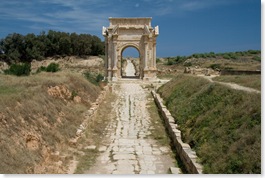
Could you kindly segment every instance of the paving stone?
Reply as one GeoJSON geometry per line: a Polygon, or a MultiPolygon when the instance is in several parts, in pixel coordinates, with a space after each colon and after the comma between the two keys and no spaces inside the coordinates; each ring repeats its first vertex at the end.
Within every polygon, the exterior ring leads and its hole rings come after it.
{"type": "Polygon", "coordinates": [[[155,155],[162,155],[161,151],[153,151],[152,154],[155,155]]]}
{"type": "Polygon", "coordinates": [[[100,146],[98,150],[100,151],[100,152],[108,150],[107,149],[107,147],[105,146],[101,146],[101,148],[100,146]]]}
{"type": "Polygon", "coordinates": [[[96,146],[95,145],[92,145],[84,147],[85,150],[95,150],[96,148],[96,146]]]}
{"type": "Polygon", "coordinates": [[[167,147],[160,147],[160,150],[164,153],[168,153],[169,152],[169,148],[167,147]]]}
{"type": "Polygon", "coordinates": [[[136,156],[132,154],[115,154],[113,157],[114,160],[119,160],[122,159],[120,160],[124,159],[122,160],[126,159],[124,160],[136,159],[136,156]]]}
{"type": "Polygon", "coordinates": [[[148,169],[147,174],[155,174],[155,171],[149,170],[148,169]]]}

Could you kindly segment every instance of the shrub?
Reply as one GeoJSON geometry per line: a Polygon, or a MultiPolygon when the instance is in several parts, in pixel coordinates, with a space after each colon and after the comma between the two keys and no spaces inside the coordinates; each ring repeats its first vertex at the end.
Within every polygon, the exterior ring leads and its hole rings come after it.
{"type": "Polygon", "coordinates": [[[211,64],[209,67],[213,69],[213,70],[218,69],[222,68],[221,67],[221,64],[211,64]]]}
{"type": "Polygon", "coordinates": [[[59,65],[60,64],[55,63],[51,63],[47,66],[46,71],[49,72],[56,72],[60,70],[59,65]]]}
{"type": "Polygon", "coordinates": [[[37,73],[39,73],[43,71],[46,71],[46,67],[42,66],[38,68],[36,72],[37,73]]]}
{"type": "Polygon", "coordinates": [[[160,63],[161,62],[160,58],[156,58],[156,63],[160,63]]]}
{"type": "Polygon", "coordinates": [[[96,74],[98,75],[89,72],[85,72],[84,75],[87,80],[93,84],[98,86],[101,81],[102,83],[102,81],[104,78],[105,77],[101,74],[96,74]]]}
{"type": "Polygon", "coordinates": [[[170,58],[168,58],[167,65],[173,65],[174,63],[172,59],[170,58]]]}
{"type": "Polygon", "coordinates": [[[234,53],[230,53],[230,58],[233,59],[238,59],[238,56],[234,53]]]}
{"type": "Polygon", "coordinates": [[[96,81],[97,83],[101,82],[104,78],[104,77],[102,74],[98,74],[96,77],[96,81]]]}
{"type": "Polygon", "coordinates": [[[259,56],[255,56],[251,59],[258,61],[261,61],[261,57],[259,56]]]}
{"type": "Polygon", "coordinates": [[[223,57],[225,59],[230,59],[230,56],[228,54],[224,54],[223,57]]]}
{"type": "Polygon", "coordinates": [[[5,74],[20,76],[26,76],[30,75],[31,69],[31,64],[27,63],[23,63],[19,64],[12,64],[9,69],[5,70],[4,71],[5,74]]]}
{"type": "Polygon", "coordinates": [[[60,70],[59,65],[60,64],[54,63],[50,63],[47,67],[43,66],[39,67],[36,72],[37,73],[44,71],[47,72],[56,72],[60,70]]]}
{"type": "Polygon", "coordinates": [[[184,62],[184,64],[182,64],[186,67],[188,67],[192,66],[192,63],[190,62],[184,62]]]}
{"type": "Polygon", "coordinates": [[[248,50],[247,52],[250,54],[259,54],[262,53],[258,50],[248,50]]]}
{"type": "Polygon", "coordinates": [[[77,95],[78,97],[78,92],[74,90],[73,90],[71,94],[71,100],[73,100],[77,95]]]}

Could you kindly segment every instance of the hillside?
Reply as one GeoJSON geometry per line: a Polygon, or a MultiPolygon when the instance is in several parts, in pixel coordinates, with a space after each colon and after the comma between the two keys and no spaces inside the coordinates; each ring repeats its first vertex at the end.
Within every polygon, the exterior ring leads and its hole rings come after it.
{"type": "Polygon", "coordinates": [[[77,129],[84,119],[84,112],[90,108],[91,103],[95,101],[101,90],[100,87],[92,84],[86,80],[84,76],[74,72],[67,72],[62,71],[55,73],[42,72],[38,74],[22,77],[12,76],[0,74],[0,140],[1,144],[0,149],[0,172],[4,174],[13,173],[64,173],[66,170],[66,162],[71,158],[64,154],[69,146],[69,140],[75,136],[77,129]]]}
{"type": "Polygon", "coordinates": [[[199,158],[204,167],[203,173],[225,174],[250,173],[261,173],[261,94],[250,93],[234,90],[218,84],[209,82],[208,80],[195,76],[183,75],[176,75],[176,77],[161,87],[158,91],[164,99],[166,104],[183,134],[184,141],[188,143],[196,151],[199,158]]]}
{"type": "Polygon", "coordinates": [[[252,71],[261,70],[261,51],[255,50],[250,50],[246,51],[235,52],[219,53],[212,53],[214,52],[206,53],[195,54],[188,56],[180,56],[170,57],[158,58],[157,60],[158,76],[163,78],[166,77],[171,77],[176,74],[183,73],[186,68],[192,68],[198,70],[207,69],[211,69],[216,71],[225,70],[243,70],[252,71]]]}

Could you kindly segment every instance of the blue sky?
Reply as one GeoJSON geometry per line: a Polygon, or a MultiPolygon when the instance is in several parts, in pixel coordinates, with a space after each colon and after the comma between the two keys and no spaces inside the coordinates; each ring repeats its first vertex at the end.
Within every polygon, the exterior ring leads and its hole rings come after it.
{"type": "Polygon", "coordinates": [[[108,17],[152,17],[152,27],[159,25],[160,34],[157,39],[157,56],[161,57],[183,55],[190,55],[194,53],[212,52],[222,52],[239,51],[251,49],[261,49],[261,0],[1,0],[0,5],[0,18],[1,22],[0,29],[0,38],[4,38],[9,34],[14,32],[22,34],[33,33],[38,34],[42,31],[47,31],[50,29],[58,31],[82,33],[87,33],[99,36],[103,40],[101,33],[102,26],[109,26],[108,17]]]}

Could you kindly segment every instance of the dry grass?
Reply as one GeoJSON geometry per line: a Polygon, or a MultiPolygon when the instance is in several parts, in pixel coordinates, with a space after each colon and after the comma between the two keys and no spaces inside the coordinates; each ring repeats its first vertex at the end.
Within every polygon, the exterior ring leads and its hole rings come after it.
{"type": "MultiPolygon", "coordinates": [[[[110,103],[114,101],[115,101],[115,97],[114,93],[109,93],[104,101],[101,105],[93,119],[89,121],[88,126],[85,132],[84,137],[81,138],[79,142],[83,147],[91,145],[93,145],[97,146],[97,148],[101,145],[104,140],[103,139],[106,133],[106,129],[107,125],[111,122],[113,118],[110,116],[114,115],[110,113],[114,112],[112,105],[110,103]]],[[[99,153],[97,150],[84,150],[80,149],[84,152],[84,155],[80,155],[77,159],[79,161],[77,167],[75,171],[76,174],[80,174],[85,173],[85,171],[89,170],[90,167],[93,166],[99,153]]]]}
{"type": "Polygon", "coordinates": [[[161,145],[165,146],[166,145],[170,145],[170,140],[167,134],[165,129],[163,120],[160,117],[160,115],[155,104],[151,95],[152,94],[149,94],[148,99],[149,100],[147,105],[148,111],[150,115],[151,120],[151,124],[153,128],[151,131],[152,134],[151,135],[154,139],[158,141],[161,145]]]}
{"type": "Polygon", "coordinates": [[[184,72],[185,67],[185,63],[189,63],[191,68],[197,66],[201,68],[211,68],[212,65],[217,65],[219,69],[223,69],[244,70],[248,70],[252,71],[261,70],[261,61],[258,61],[253,59],[254,55],[251,55],[247,56],[242,56],[237,59],[226,59],[220,56],[219,56],[215,58],[194,58],[192,57],[188,59],[186,59],[184,63],[182,62],[177,64],[171,65],[166,65],[167,61],[166,59],[163,63],[157,63],[158,72],[157,76],[161,78],[170,78],[184,72]]]}
{"type": "Polygon", "coordinates": [[[217,59],[195,59],[194,61],[194,65],[198,65],[198,66],[206,68],[211,66],[213,64],[220,64],[221,69],[225,69],[242,70],[260,70],[261,66],[261,62],[253,60],[249,58],[239,59],[234,60],[230,59],[222,59],[215,58],[217,59]]]}
{"type": "Polygon", "coordinates": [[[54,169],[34,170],[35,166],[42,162],[47,155],[43,151],[44,146],[52,151],[58,150],[63,145],[67,145],[70,138],[74,136],[77,128],[84,119],[82,113],[90,107],[90,103],[95,101],[101,89],[91,84],[80,75],[78,74],[62,72],[54,73],[48,73],[44,72],[39,74],[33,75],[26,77],[20,77],[4,75],[0,75],[0,143],[0,173],[56,173],[54,169]],[[70,99],[57,98],[49,95],[47,91],[49,86],[64,85],[70,92],[75,91],[81,97],[83,102],[77,103],[70,99]],[[36,144],[36,149],[31,149],[27,146],[28,138],[31,135],[37,138],[36,144]]]}
{"type": "Polygon", "coordinates": [[[261,90],[261,75],[223,75],[225,76],[221,76],[213,78],[213,80],[223,82],[231,82],[247,87],[253,88],[259,90],[261,90]]]}

